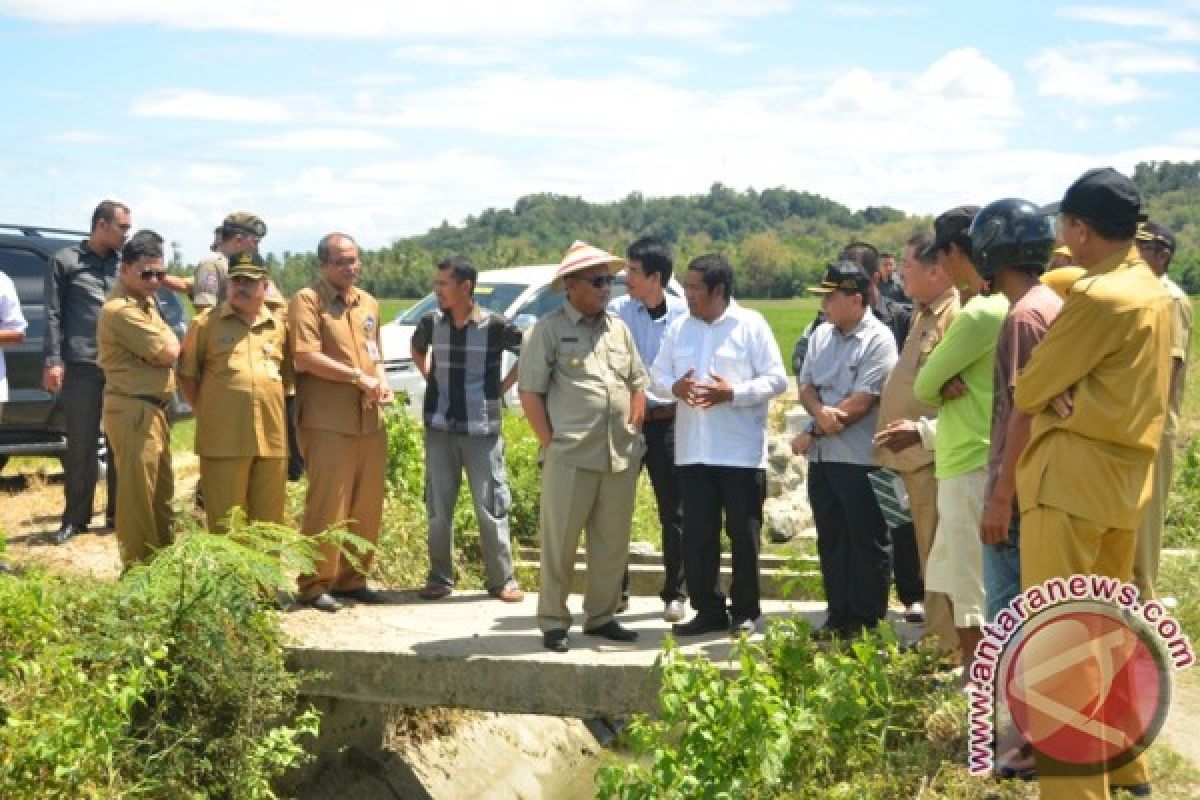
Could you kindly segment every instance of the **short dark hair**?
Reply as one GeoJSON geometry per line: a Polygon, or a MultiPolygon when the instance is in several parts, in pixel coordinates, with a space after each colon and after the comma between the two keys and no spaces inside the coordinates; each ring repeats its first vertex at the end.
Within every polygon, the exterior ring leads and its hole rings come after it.
{"type": "Polygon", "coordinates": [[[713,253],[699,256],[691,261],[688,266],[688,271],[696,271],[700,273],[710,295],[718,287],[723,287],[725,301],[731,300],[734,284],[733,269],[729,262],[721,255],[713,253]]]}
{"type": "Polygon", "coordinates": [[[884,259],[893,259],[896,257],[892,253],[888,252],[882,252],[878,254],[881,261],[884,259]]]}
{"type": "Polygon", "coordinates": [[[128,206],[117,201],[109,200],[104,200],[99,203],[94,210],[91,219],[91,231],[95,229],[100,221],[111,223],[115,221],[117,211],[120,210],[127,214],[130,213],[128,206]]]}
{"type": "Polygon", "coordinates": [[[163,237],[151,230],[145,229],[134,233],[124,245],[121,252],[121,264],[132,266],[142,259],[164,259],[163,237]]]}
{"type": "Polygon", "coordinates": [[[643,236],[635,241],[628,247],[626,255],[629,261],[636,261],[640,263],[643,271],[646,275],[656,274],[660,275],[662,287],[666,287],[673,275],[673,256],[669,245],[659,236],[643,236]]]}
{"type": "Polygon", "coordinates": [[[906,247],[912,248],[913,255],[919,262],[925,265],[931,265],[936,263],[936,253],[930,249],[934,241],[934,236],[931,232],[925,231],[916,231],[906,241],[906,247]]]}
{"type": "Polygon", "coordinates": [[[1070,216],[1074,216],[1085,224],[1103,239],[1114,242],[1119,242],[1133,240],[1136,236],[1138,224],[1137,220],[1125,221],[1115,221],[1107,220],[1103,222],[1067,214],[1070,216]]]}
{"type": "Polygon", "coordinates": [[[328,263],[331,256],[332,242],[337,239],[344,239],[357,247],[357,243],[350,235],[338,232],[332,232],[322,237],[318,243],[316,252],[319,263],[324,264],[328,263]]]}
{"type": "Polygon", "coordinates": [[[857,262],[863,269],[869,278],[873,279],[879,270],[879,252],[874,246],[866,242],[854,241],[845,246],[839,255],[839,260],[847,260],[857,262]]]}
{"type": "Polygon", "coordinates": [[[477,282],[478,271],[469,257],[464,255],[455,255],[442,260],[436,265],[439,271],[451,270],[455,281],[460,284],[466,281],[470,281],[472,295],[477,282]]]}

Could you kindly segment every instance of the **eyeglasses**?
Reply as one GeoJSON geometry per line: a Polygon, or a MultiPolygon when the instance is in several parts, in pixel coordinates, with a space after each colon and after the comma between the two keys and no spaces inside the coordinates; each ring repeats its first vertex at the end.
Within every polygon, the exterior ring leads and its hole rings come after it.
{"type": "Polygon", "coordinates": [[[358,257],[343,257],[335,259],[331,262],[334,266],[343,268],[352,266],[360,261],[358,257]]]}
{"type": "Polygon", "coordinates": [[[147,281],[155,280],[162,281],[168,273],[166,271],[144,270],[139,273],[142,280],[147,281]]]}
{"type": "Polygon", "coordinates": [[[594,288],[601,289],[612,285],[615,279],[613,275],[604,274],[582,279],[583,281],[589,284],[594,288]]]}

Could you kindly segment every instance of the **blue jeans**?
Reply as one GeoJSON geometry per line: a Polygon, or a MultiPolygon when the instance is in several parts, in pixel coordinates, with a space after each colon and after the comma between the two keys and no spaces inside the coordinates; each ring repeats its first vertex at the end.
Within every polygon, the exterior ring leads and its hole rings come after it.
{"type": "Polygon", "coordinates": [[[983,545],[983,574],[986,599],[986,618],[989,623],[1021,592],[1019,539],[1020,516],[1014,508],[1007,541],[994,545],[983,545]]]}

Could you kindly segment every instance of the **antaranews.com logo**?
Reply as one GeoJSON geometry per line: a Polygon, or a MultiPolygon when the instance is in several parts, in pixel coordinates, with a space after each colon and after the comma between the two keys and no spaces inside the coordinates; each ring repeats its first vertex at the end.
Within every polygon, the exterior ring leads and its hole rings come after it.
{"type": "Polygon", "coordinates": [[[994,766],[994,713],[1003,706],[1027,741],[1042,755],[1052,759],[1060,774],[1091,773],[1113,769],[1134,760],[1158,735],[1169,708],[1173,671],[1194,665],[1196,659],[1189,639],[1158,601],[1140,603],[1138,588],[1111,577],[1078,575],[1053,579],[1023,591],[984,628],[969,678],[970,712],[968,767],[972,775],[990,774],[994,766]]]}

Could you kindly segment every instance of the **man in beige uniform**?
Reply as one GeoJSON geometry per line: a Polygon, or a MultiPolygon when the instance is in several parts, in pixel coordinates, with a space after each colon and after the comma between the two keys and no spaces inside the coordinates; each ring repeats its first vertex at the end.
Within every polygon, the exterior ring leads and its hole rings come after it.
{"type": "Polygon", "coordinates": [[[638,637],[614,618],[620,600],[642,447],[638,432],[643,419],[647,376],[631,334],[620,318],[606,311],[614,275],[626,266],[622,259],[578,241],[566,253],[556,274],[555,287],[565,286],[567,303],[545,316],[527,333],[519,362],[518,382],[522,406],[544,452],[540,521],[542,541],[538,621],[547,650],[567,652],[567,632],[573,620],[566,604],[579,534],[586,526],[587,582],[584,599],[584,633],[626,643],[638,637]]]}
{"type": "Polygon", "coordinates": [[[285,324],[281,314],[273,314],[264,304],[269,280],[262,259],[253,251],[235,255],[229,269],[229,299],[195,317],[184,342],[179,371],[180,383],[189,402],[196,410],[195,450],[200,459],[200,481],[210,531],[225,531],[228,514],[235,506],[243,508],[249,519],[282,523],[286,494],[286,467],[287,451],[284,393],[292,379],[285,324]]]}
{"type": "MultiPolygon", "coordinates": [[[[349,235],[331,232],[318,243],[319,278],[293,297],[287,314],[297,381],[298,423],[301,452],[308,467],[309,481],[302,532],[315,536],[333,525],[346,524],[349,531],[372,543],[377,542],[382,512],[387,446],[382,407],[392,399],[383,368],[379,335],[379,307],[375,298],[354,286],[361,271],[358,247],[349,235]]],[[[298,578],[299,599],[322,611],[340,611],[339,596],[366,603],[381,602],[381,596],[367,587],[365,573],[371,561],[369,554],[356,553],[360,570],[334,545],[324,545],[316,572],[298,578]]]]}
{"type": "Polygon", "coordinates": [[[1153,469],[1152,492],[1137,531],[1133,578],[1143,597],[1154,598],[1159,566],[1166,505],[1172,484],[1176,442],[1186,379],[1192,322],[1192,300],[1167,274],[1176,246],[1174,233],[1163,225],[1150,221],[1140,227],[1136,236],[1137,247],[1140,255],[1160,279],[1170,295],[1172,313],[1171,380],[1167,414],[1153,469]]]}
{"type": "Polygon", "coordinates": [[[116,512],[116,532],[124,570],[149,559],[155,551],[172,543],[170,502],[174,491],[170,449],[170,427],[164,410],[174,390],[173,366],[179,353],[179,341],[160,314],[153,296],[164,276],[162,237],[145,229],[132,236],[121,251],[120,283],[103,307],[97,324],[98,360],[106,378],[102,419],[120,476],[116,512]]]}
{"type": "MultiPolygon", "coordinates": [[[[917,400],[912,390],[916,376],[928,356],[941,340],[960,306],[958,295],[951,278],[935,261],[921,261],[922,257],[933,241],[931,234],[923,233],[911,238],[905,248],[902,269],[905,290],[915,303],[915,313],[909,335],[881,396],[876,455],[879,464],[901,474],[908,495],[922,577],[925,571],[938,522],[934,451],[923,443],[920,431],[923,427],[930,441],[938,409],[917,400]]],[[[951,651],[958,646],[948,595],[936,592],[925,592],[925,635],[935,640],[940,647],[951,651]]]]}

